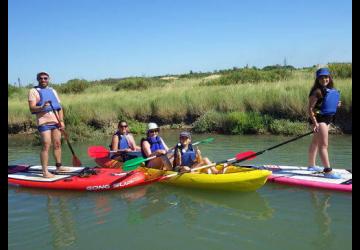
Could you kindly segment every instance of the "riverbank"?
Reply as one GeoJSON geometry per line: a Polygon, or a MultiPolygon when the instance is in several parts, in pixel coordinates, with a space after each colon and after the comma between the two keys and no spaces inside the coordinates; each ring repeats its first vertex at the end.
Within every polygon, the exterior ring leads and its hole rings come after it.
{"type": "MultiPolygon", "coordinates": [[[[114,80],[86,83],[83,88],[68,88],[64,91],[64,86],[52,86],[59,91],[65,114],[66,130],[74,135],[74,140],[93,137],[97,135],[111,135],[115,129],[118,121],[124,119],[128,121],[133,133],[144,134],[147,122],[155,122],[165,128],[184,128],[199,133],[244,134],[271,134],[294,135],[304,133],[309,130],[307,119],[307,111],[308,93],[314,81],[312,70],[293,70],[286,73],[284,78],[273,78],[276,80],[241,81],[228,74],[214,77],[210,75],[195,77],[141,78],[128,79],[124,81],[114,80]]],[[[36,128],[35,120],[28,110],[27,101],[28,88],[22,88],[8,98],[8,134],[27,133],[32,133],[36,128]]],[[[352,78],[340,78],[335,80],[335,87],[341,91],[341,100],[342,104],[337,113],[333,131],[337,133],[352,133],[352,78]]]]}
{"type": "MultiPolygon", "coordinates": [[[[78,127],[67,127],[66,130],[69,135],[71,141],[84,141],[90,138],[93,139],[101,139],[105,137],[110,138],[116,130],[117,123],[113,123],[111,126],[100,128],[102,129],[94,129],[91,127],[81,129],[78,127]]],[[[36,127],[27,127],[29,128],[17,130],[17,133],[7,133],[12,138],[17,138],[21,137],[30,139],[33,145],[40,145],[40,137],[37,131],[36,127]]],[[[288,136],[304,134],[310,131],[310,127],[307,123],[303,123],[295,132],[294,127],[286,128],[286,132],[282,133],[272,133],[268,132],[260,133],[263,135],[269,135],[273,134],[280,135],[288,135],[288,136]],[[291,131],[291,133],[288,132],[291,131]]],[[[180,129],[190,131],[195,131],[193,126],[188,125],[184,124],[172,124],[170,125],[164,125],[160,126],[160,129],[169,133],[177,133],[178,135],[180,129]]],[[[344,133],[340,128],[335,125],[331,124],[329,131],[330,134],[335,134],[339,135],[344,134],[352,134],[350,133],[344,133]]],[[[146,124],[143,124],[143,128],[141,130],[137,130],[131,129],[131,134],[132,133],[136,135],[145,135],[146,128],[146,124]]],[[[223,134],[225,133],[213,132],[211,134],[223,134]]],[[[130,126],[131,127],[131,122],[129,122],[130,126]]]]}

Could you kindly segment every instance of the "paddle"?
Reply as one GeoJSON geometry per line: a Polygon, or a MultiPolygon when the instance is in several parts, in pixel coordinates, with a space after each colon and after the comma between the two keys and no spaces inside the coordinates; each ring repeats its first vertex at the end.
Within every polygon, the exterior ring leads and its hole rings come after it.
{"type": "Polygon", "coordinates": [[[276,145],[263,150],[258,152],[254,152],[250,151],[243,153],[244,155],[244,157],[237,159],[232,160],[231,163],[237,162],[241,162],[247,160],[252,159],[259,155],[276,148],[281,146],[283,145],[299,139],[308,135],[312,134],[315,131],[311,131],[309,132],[304,134],[296,137],[292,139],[288,140],[276,145]]]}
{"type": "MultiPolygon", "coordinates": [[[[248,157],[249,160],[256,158],[255,156],[249,157],[249,156],[254,154],[256,152],[248,151],[247,152],[235,154],[237,155],[233,158],[232,158],[222,161],[216,163],[212,163],[207,165],[201,166],[194,168],[193,168],[189,171],[192,172],[203,169],[218,165],[243,159],[244,157],[248,157]]],[[[165,175],[164,178],[169,178],[178,175],[182,174],[179,172],[176,173],[168,175],[165,175]]]]}
{"type": "MultiPolygon", "coordinates": [[[[307,133],[281,143],[263,150],[258,152],[248,151],[243,153],[239,153],[233,158],[227,159],[227,160],[216,163],[214,163],[196,168],[191,169],[191,171],[195,171],[201,169],[208,168],[215,165],[226,163],[242,162],[242,161],[254,159],[257,156],[264,153],[265,152],[281,146],[290,142],[297,140],[310,134],[314,132],[312,131],[311,131],[307,133]]],[[[164,176],[164,178],[169,178],[177,175],[181,173],[175,173],[168,175],[164,176]]],[[[248,166],[244,166],[247,167],[252,168],[254,167],[248,166]]]]}
{"type": "MultiPolygon", "coordinates": [[[[124,171],[132,170],[138,167],[141,163],[155,158],[160,156],[152,156],[147,158],[141,157],[135,158],[127,161],[124,163],[123,168],[124,171]]],[[[192,144],[193,145],[197,145],[203,143],[208,143],[213,141],[215,139],[213,138],[209,138],[207,139],[203,139],[205,140],[198,141],[192,144]]],[[[170,149],[167,153],[171,153],[174,148],[174,147],[170,149]]]]}
{"type": "MultiPolygon", "coordinates": [[[[113,150],[115,151],[110,150],[103,146],[90,146],[88,149],[88,153],[89,157],[94,158],[101,158],[109,156],[110,153],[122,152],[124,150],[113,150]]],[[[211,142],[215,139],[213,138],[209,138],[198,142],[196,142],[192,145],[196,145],[202,143],[206,143],[211,142]]]]}
{"type": "Polygon", "coordinates": [[[101,146],[90,146],[88,149],[88,153],[89,157],[94,158],[101,158],[109,156],[110,152],[111,153],[121,152],[125,150],[119,150],[111,151],[106,148],[107,147],[101,146]]]}
{"type": "MultiPolygon", "coordinates": [[[[73,166],[82,166],[82,164],[78,157],[76,156],[74,151],[72,147],[68,138],[68,136],[65,130],[62,129],[61,131],[63,132],[65,139],[66,140],[69,147],[71,151],[72,155],[72,162],[73,166]]],[[[54,108],[50,100],[49,103],[60,125],[60,123],[61,123],[57,113],[54,108]]]]}

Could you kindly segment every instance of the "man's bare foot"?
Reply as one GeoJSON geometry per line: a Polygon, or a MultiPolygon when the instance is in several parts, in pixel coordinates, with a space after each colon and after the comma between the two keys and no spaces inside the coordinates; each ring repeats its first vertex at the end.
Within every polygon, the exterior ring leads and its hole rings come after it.
{"type": "Polygon", "coordinates": [[[55,175],[50,173],[51,172],[46,171],[48,172],[43,172],[43,177],[46,178],[51,178],[55,177],[55,175]]]}

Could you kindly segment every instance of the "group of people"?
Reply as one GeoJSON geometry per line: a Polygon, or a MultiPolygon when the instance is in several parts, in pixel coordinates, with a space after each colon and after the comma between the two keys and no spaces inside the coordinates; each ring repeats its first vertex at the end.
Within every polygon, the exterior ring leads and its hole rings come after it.
{"type": "MultiPolygon", "coordinates": [[[[180,133],[179,137],[179,141],[174,147],[170,149],[159,135],[160,129],[156,123],[149,123],[147,130],[146,137],[141,139],[140,146],[137,146],[133,136],[129,132],[129,128],[126,121],[120,121],[118,125],[118,129],[112,137],[111,146],[111,150],[116,152],[111,155],[111,158],[117,162],[124,162],[132,157],[141,156],[145,158],[156,156],[150,160],[145,162],[147,167],[168,170],[173,170],[181,172],[188,172],[193,168],[204,165],[210,165],[211,161],[207,158],[201,156],[200,150],[192,145],[191,140],[191,134],[186,131],[180,133]]],[[[329,124],[333,121],[336,110],[336,107],[340,106],[339,93],[334,87],[334,83],[330,72],[328,68],[321,68],[316,71],[315,82],[310,92],[308,106],[309,121],[314,132],[313,138],[309,148],[308,157],[308,169],[312,171],[319,171],[324,172],[324,176],[331,178],[341,178],[337,174],[333,173],[330,164],[328,153],[328,140],[329,124]],[[324,166],[320,167],[316,165],[316,157],[318,153],[324,166]]],[[[40,159],[42,167],[43,177],[50,178],[55,176],[48,171],[49,152],[51,144],[53,144],[53,152],[57,171],[63,171],[61,160],[61,132],[65,129],[63,109],[56,90],[48,86],[49,82],[50,76],[47,72],[42,71],[37,74],[38,85],[29,90],[28,100],[29,108],[32,114],[35,114],[39,133],[41,138],[42,148],[40,154],[40,159]]],[[[208,168],[208,173],[214,173],[216,174],[221,172],[213,166],[208,168]]]]}
{"type": "Polygon", "coordinates": [[[169,148],[162,137],[159,135],[160,129],[158,125],[152,122],[148,124],[146,137],[141,139],[140,146],[136,145],[134,138],[130,132],[129,134],[129,127],[127,121],[120,121],[118,124],[118,130],[114,133],[110,147],[112,154],[110,157],[114,160],[121,162],[128,160],[131,156],[142,156],[145,158],[153,158],[150,160],[145,162],[146,167],[164,170],[174,170],[180,172],[190,172],[192,168],[196,168],[205,165],[209,165],[208,173],[218,173],[221,172],[214,167],[216,166],[210,166],[212,163],[207,157],[202,157],[199,148],[192,145],[191,134],[190,132],[184,131],[179,134],[179,142],[174,147],[169,148]],[[138,155],[134,152],[139,152],[138,155]]]}

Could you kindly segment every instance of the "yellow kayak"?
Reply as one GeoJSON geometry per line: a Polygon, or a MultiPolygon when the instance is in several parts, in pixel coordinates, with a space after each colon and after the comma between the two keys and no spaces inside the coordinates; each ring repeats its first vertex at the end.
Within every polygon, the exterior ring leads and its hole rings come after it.
{"type": "MultiPolygon", "coordinates": [[[[173,185],[192,188],[210,189],[215,190],[238,191],[253,191],[258,189],[263,186],[266,182],[268,177],[271,175],[271,171],[254,169],[242,167],[232,166],[228,166],[226,172],[223,174],[209,174],[202,172],[185,173],[174,176],[167,178],[163,178],[160,182],[173,185]]],[[[156,169],[148,168],[142,168],[151,178],[156,178],[160,176],[164,176],[176,173],[172,171],[165,171],[156,169]]],[[[217,169],[221,170],[223,166],[218,164],[217,169]]]]}

